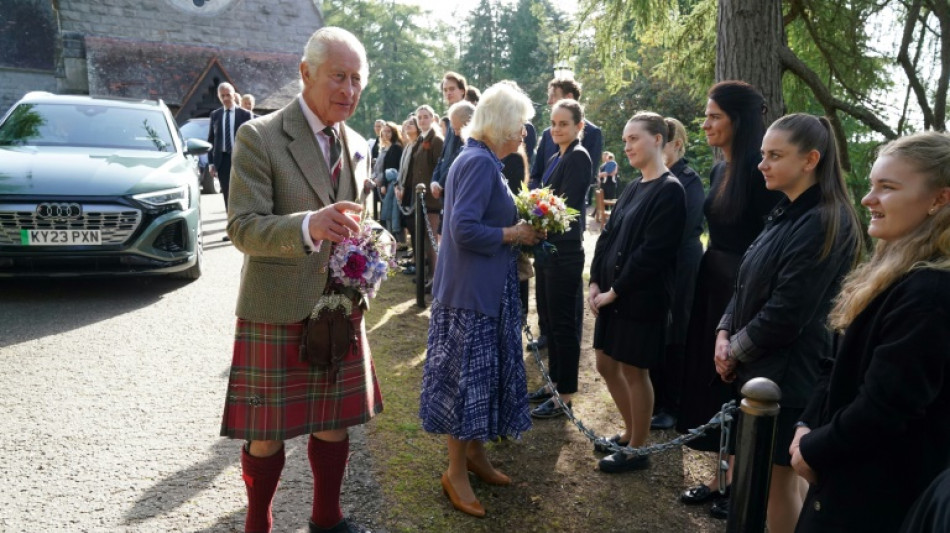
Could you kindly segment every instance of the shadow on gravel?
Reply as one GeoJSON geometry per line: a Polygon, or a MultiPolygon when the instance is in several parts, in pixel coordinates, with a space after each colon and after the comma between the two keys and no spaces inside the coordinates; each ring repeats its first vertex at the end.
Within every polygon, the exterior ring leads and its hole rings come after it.
{"type": "MultiPolygon", "coordinates": [[[[143,493],[126,513],[124,523],[132,527],[159,516],[175,514],[180,507],[194,505],[201,493],[225,485],[242,485],[239,462],[241,441],[222,438],[212,445],[209,458],[167,475],[143,493]],[[230,471],[226,478],[217,479],[226,470],[230,471]]],[[[285,442],[286,462],[273,506],[274,531],[292,531],[305,530],[310,516],[313,494],[313,479],[307,455],[308,436],[300,436],[285,442]]],[[[344,514],[350,519],[379,532],[382,521],[382,492],[374,473],[373,460],[365,444],[366,436],[364,427],[354,427],[350,429],[351,451],[341,498],[344,514]]],[[[242,499],[228,503],[227,509],[240,508],[236,511],[208,508],[201,509],[203,513],[219,515],[214,525],[200,531],[212,532],[243,531],[247,500],[242,499]]]]}
{"type": "MultiPolygon", "coordinates": [[[[201,492],[208,489],[218,475],[233,463],[239,460],[239,442],[227,439],[220,439],[211,448],[211,457],[166,476],[141,495],[126,514],[126,523],[133,524],[147,520],[154,517],[168,514],[183,505],[191,501],[201,492]]],[[[239,520],[243,525],[243,512],[239,520]]]]}
{"type": "Polygon", "coordinates": [[[120,277],[115,278],[23,279],[6,279],[0,280],[0,335],[0,348],[65,332],[130,312],[151,305],[159,300],[166,294],[176,291],[185,285],[186,281],[163,277],[120,277]]]}

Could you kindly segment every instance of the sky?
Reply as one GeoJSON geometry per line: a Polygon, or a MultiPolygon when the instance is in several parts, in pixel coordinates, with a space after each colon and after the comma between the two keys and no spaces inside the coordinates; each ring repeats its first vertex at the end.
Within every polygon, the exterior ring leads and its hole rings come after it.
{"type": "MultiPolygon", "coordinates": [[[[477,5],[477,0],[397,0],[397,3],[410,4],[418,5],[424,10],[432,11],[433,15],[446,21],[450,21],[453,17],[461,17],[477,5]]],[[[552,3],[557,6],[566,13],[572,14],[577,11],[578,0],[552,0],[552,3]]],[[[514,4],[516,0],[507,0],[509,3],[514,4]]]]}

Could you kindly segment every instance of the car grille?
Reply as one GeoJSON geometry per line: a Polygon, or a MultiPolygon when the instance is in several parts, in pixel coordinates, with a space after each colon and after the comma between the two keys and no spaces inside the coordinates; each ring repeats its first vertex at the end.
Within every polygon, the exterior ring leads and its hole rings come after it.
{"type": "Polygon", "coordinates": [[[21,241],[21,229],[100,230],[102,245],[117,245],[125,243],[138,227],[142,219],[142,211],[126,206],[103,204],[83,204],[83,215],[74,220],[53,220],[39,218],[36,213],[36,204],[0,204],[0,245],[19,245],[21,241]]]}

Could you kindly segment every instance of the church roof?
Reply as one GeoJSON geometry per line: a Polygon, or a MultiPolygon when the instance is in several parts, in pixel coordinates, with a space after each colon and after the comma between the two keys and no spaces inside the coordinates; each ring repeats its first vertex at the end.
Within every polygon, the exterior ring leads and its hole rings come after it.
{"type": "Polygon", "coordinates": [[[257,110],[264,112],[279,108],[289,100],[281,97],[286,88],[296,83],[299,78],[300,54],[249,51],[201,46],[148,42],[125,39],[85,36],[85,42],[88,70],[89,94],[118,96],[164,100],[172,108],[182,107],[194,95],[198,85],[204,82],[215,88],[218,82],[229,81],[234,85],[237,92],[254,94],[257,100],[257,110]]]}

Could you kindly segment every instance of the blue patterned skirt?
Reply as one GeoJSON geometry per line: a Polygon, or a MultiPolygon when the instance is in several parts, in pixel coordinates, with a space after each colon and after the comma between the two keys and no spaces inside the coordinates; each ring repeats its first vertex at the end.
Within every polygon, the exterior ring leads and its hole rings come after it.
{"type": "Polygon", "coordinates": [[[521,313],[516,262],[513,258],[508,270],[499,317],[493,318],[471,310],[446,307],[436,300],[432,304],[419,414],[425,430],[430,433],[447,434],[459,440],[494,440],[500,437],[518,437],[531,426],[527,397],[527,388],[521,336],[521,313]]]}

